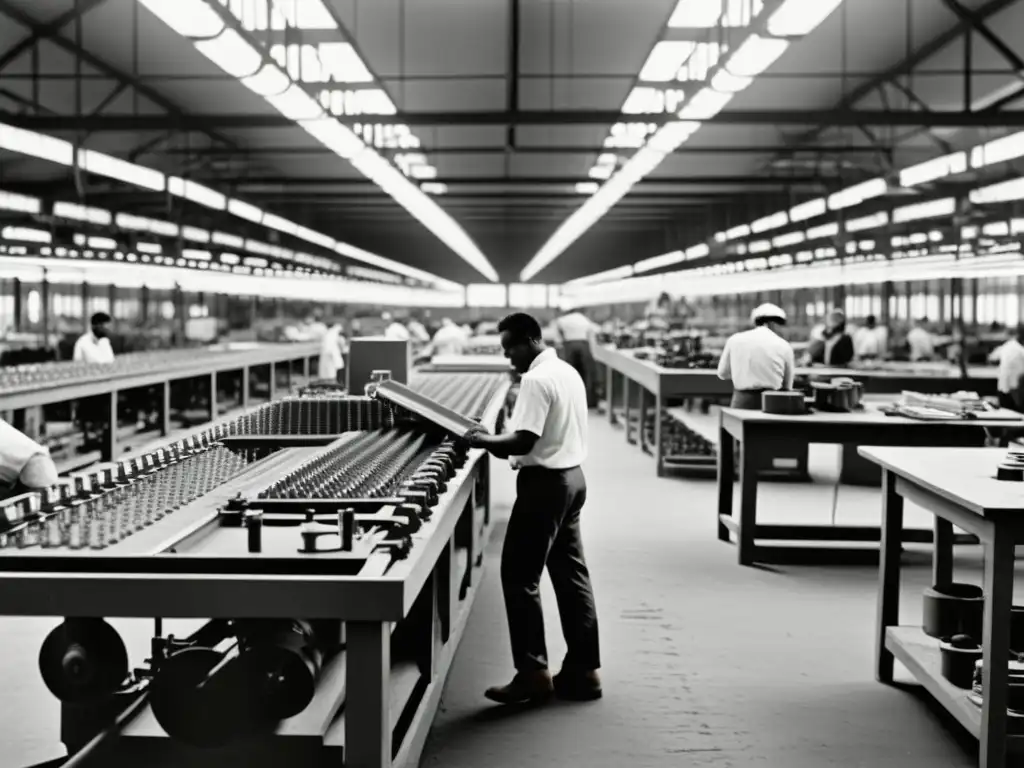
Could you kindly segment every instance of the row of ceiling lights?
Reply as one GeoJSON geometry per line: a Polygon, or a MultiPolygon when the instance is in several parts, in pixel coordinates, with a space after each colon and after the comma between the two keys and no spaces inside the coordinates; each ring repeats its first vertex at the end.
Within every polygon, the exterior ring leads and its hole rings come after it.
{"type": "MultiPolygon", "coordinates": [[[[792,38],[808,35],[841,5],[842,0],[782,0],[769,6],[761,0],[734,0],[747,5],[747,25],[760,20],[766,9],[769,14],[764,24],[765,35],[750,33],[733,51],[716,51],[715,61],[705,74],[711,74],[711,81],[687,99],[676,114],[679,120],[665,124],[650,135],[642,147],[620,167],[563,223],[534,256],[521,273],[521,280],[529,280],[556,259],[638,183],[660,165],[662,161],[700,129],[702,122],[711,119],[726,107],[733,97],[747,87],[788,49],[792,38]]],[[[718,0],[679,0],[668,25],[710,27],[725,23],[734,1],[718,0]]],[[[665,55],[662,76],[667,76],[678,62],[677,77],[683,72],[687,78],[686,61],[698,50],[694,47],[675,50],[688,58],[671,60],[665,55]]]]}
{"type": "MultiPolygon", "coordinates": [[[[350,128],[343,124],[283,68],[247,39],[248,33],[229,24],[208,0],[138,0],[173,30],[191,40],[196,49],[217,66],[264,100],[286,118],[293,121],[327,148],[381,188],[460,257],[492,282],[499,277],[489,261],[459,224],[426,193],[350,128]]],[[[288,7],[297,8],[293,0],[271,0],[277,13],[288,7]]],[[[316,6],[321,0],[314,0],[302,6],[316,6]]]]}

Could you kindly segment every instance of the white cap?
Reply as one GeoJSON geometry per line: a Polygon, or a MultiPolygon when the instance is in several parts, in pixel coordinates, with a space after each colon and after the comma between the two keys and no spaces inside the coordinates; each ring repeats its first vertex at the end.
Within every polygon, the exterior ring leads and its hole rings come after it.
{"type": "Polygon", "coordinates": [[[754,309],[751,315],[751,323],[755,322],[759,319],[764,318],[779,318],[784,321],[786,320],[786,314],[784,310],[776,305],[769,303],[765,303],[754,309]]]}

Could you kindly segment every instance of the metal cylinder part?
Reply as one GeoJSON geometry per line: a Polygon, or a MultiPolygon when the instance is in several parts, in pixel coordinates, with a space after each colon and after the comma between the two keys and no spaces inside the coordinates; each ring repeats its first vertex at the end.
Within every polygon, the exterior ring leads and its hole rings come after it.
{"type": "Polygon", "coordinates": [[[116,691],[128,676],[128,658],[125,646],[117,631],[104,620],[95,618],[68,618],[48,634],[40,649],[39,668],[44,682],[51,693],[63,702],[82,702],[108,695],[116,691]]]}
{"type": "Polygon", "coordinates": [[[247,622],[239,627],[245,647],[241,657],[248,695],[254,718],[256,723],[271,723],[300,714],[312,701],[325,657],[310,623],[297,620],[275,621],[247,622]]]}

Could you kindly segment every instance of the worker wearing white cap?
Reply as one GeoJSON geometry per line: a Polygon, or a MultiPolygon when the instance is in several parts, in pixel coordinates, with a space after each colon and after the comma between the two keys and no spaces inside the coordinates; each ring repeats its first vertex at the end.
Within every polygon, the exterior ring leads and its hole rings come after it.
{"type": "Polygon", "coordinates": [[[767,303],[756,308],[750,316],[754,329],[734,334],[726,343],[718,368],[719,379],[732,381],[734,389],[731,407],[752,410],[761,408],[761,394],[766,391],[792,390],[795,367],[795,358],[792,346],[778,334],[786,322],[786,314],[780,307],[767,303]]]}

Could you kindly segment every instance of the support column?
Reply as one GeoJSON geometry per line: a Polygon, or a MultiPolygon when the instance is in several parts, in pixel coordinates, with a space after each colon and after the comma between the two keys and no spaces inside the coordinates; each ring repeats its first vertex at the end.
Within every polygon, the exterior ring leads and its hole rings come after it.
{"type": "Polygon", "coordinates": [[[390,627],[386,622],[347,622],[346,700],[355,704],[345,709],[345,761],[347,768],[390,768],[392,747],[391,741],[392,733],[389,708],[390,650],[390,627]]]}

